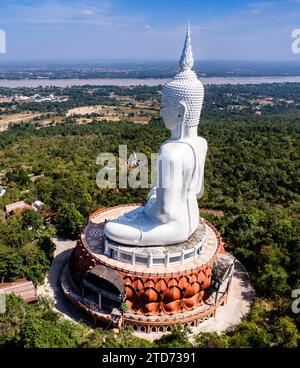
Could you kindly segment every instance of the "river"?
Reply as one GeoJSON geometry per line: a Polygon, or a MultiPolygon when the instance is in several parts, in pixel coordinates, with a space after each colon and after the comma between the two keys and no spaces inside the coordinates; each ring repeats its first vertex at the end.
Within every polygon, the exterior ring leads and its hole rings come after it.
{"type": "MultiPolygon", "coordinates": [[[[30,87],[32,88],[41,86],[43,87],[52,86],[61,87],[74,86],[91,85],[102,86],[106,85],[121,86],[135,86],[140,85],[155,86],[161,84],[165,84],[169,79],[142,79],[120,78],[99,78],[95,79],[55,79],[51,80],[45,79],[30,79],[14,80],[0,79],[0,87],[8,87],[12,88],[21,87],[30,87]]],[[[247,84],[276,83],[300,83],[300,76],[283,76],[267,77],[264,76],[260,77],[200,77],[200,79],[204,85],[212,84],[216,85],[229,84],[235,85],[240,84],[244,85],[247,84]]]]}

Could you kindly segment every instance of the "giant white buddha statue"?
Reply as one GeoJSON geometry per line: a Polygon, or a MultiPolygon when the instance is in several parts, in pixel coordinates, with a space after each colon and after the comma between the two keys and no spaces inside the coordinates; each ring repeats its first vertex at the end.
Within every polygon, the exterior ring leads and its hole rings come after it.
{"type": "Polygon", "coordinates": [[[200,118],[204,94],[203,86],[192,69],[193,65],[193,58],[191,45],[190,30],[188,26],[184,47],[179,63],[181,70],[172,80],[164,85],[162,92],[160,115],[167,129],[171,131],[170,139],[161,144],[159,152],[157,170],[157,185],[149,192],[146,204],[135,209],[116,219],[107,222],[104,229],[106,236],[113,241],[127,245],[144,246],[167,245],[176,244],[186,241],[197,229],[199,222],[199,212],[197,198],[203,187],[204,175],[204,168],[207,149],[207,141],[203,138],[198,136],[197,129],[200,118]]]}

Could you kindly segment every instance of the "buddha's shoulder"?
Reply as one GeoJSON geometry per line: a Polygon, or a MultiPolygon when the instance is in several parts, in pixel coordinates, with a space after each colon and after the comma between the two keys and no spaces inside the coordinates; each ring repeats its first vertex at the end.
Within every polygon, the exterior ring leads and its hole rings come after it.
{"type": "Polygon", "coordinates": [[[191,145],[189,142],[179,141],[165,141],[161,146],[160,150],[160,154],[166,156],[164,157],[168,157],[173,158],[174,157],[178,159],[185,156],[190,154],[192,155],[193,154],[191,145]]]}
{"type": "Polygon", "coordinates": [[[200,136],[199,135],[196,139],[195,137],[195,140],[193,140],[197,146],[201,146],[202,147],[207,148],[208,143],[207,143],[206,139],[200,136]]]}
{"type": "Polygon", "coordinates": [[[207,140],[204,138],[200,136],[197,137],[197,138],[199,142],[203,143],[203,144],[207,145],[207,140]]]}
{"type": "Polygon", "coordinates": [[[181,141],[177,141],[169,140],[170,141],[165,141],[161,146],[160,148],[161,152],[171,152],[171,153],[175,151],[179,152],[180,151],[185,150],[187,147],[187,145],[182,143],[185,143],[181,141]]]}
{"type": "Polygon", "coordinates": [[[188,139],[184,140],[176,141],[169,140],[164,142],[161,146],[160,151],[165,153],[169,152],[173,153],[176,149],[176,152],[186,151],[190,151],[192,147],[196,148],[200,147],[207,148],[207,142],[205,138],[199,136],[193,139],[188,139]]]}

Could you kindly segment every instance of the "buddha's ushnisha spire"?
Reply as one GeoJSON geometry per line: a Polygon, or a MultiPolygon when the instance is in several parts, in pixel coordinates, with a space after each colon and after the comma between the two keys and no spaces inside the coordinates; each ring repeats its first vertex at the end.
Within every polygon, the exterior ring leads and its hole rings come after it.
{"type": "Polygon", "coordinates": [[[194,62],[192,51],[191,41],[190,32],[190,27],[189,23],[188,23],[185,41],[184,46],[179,63],[181,70],[184,71],[189,69],[190,70],[192,69],[194,62]]]}

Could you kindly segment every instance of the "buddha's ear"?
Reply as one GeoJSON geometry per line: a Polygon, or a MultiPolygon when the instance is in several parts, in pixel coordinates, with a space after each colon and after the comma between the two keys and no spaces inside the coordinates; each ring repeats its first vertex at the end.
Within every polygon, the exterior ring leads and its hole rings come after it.
{"type": "Polygon", "coordinates": [[[177,108],[178,114],[177,118],[181,121],[184,121],[185,119],[185,117],[187,109],[186,103],[182,100],[181,100],[178,105],[177,108]]]}

